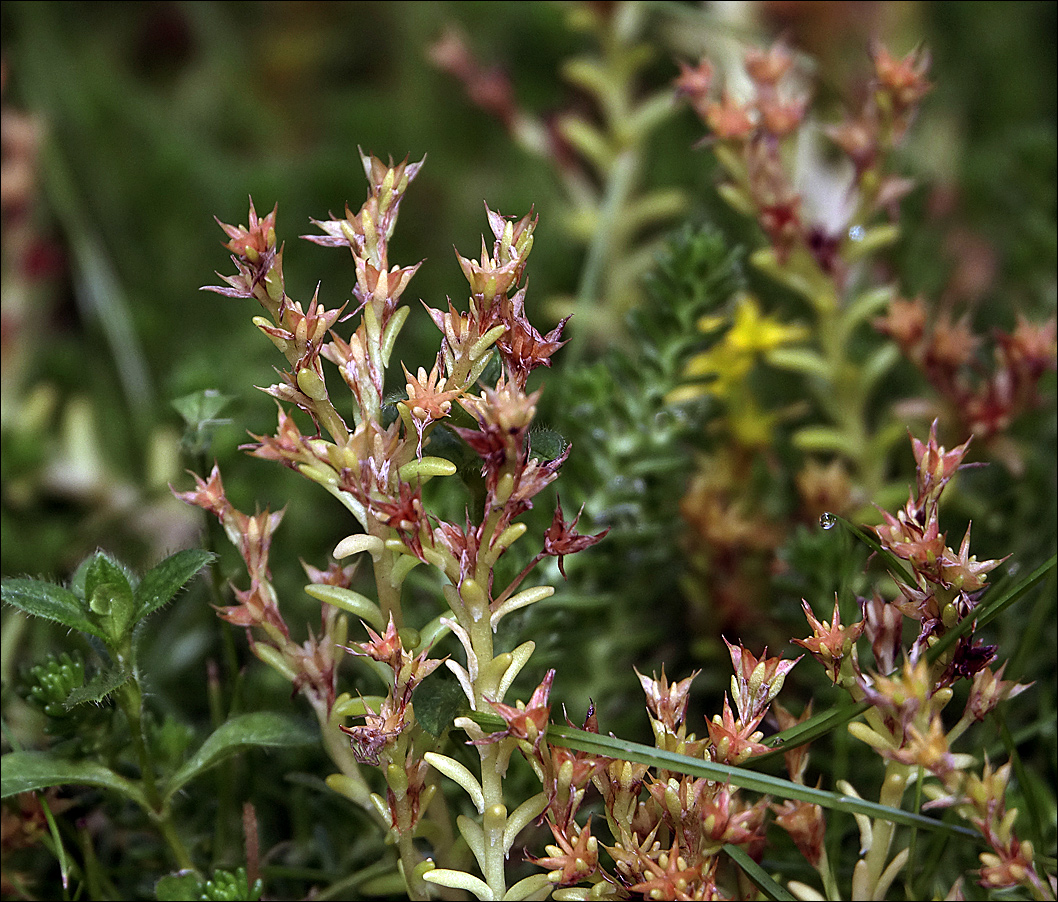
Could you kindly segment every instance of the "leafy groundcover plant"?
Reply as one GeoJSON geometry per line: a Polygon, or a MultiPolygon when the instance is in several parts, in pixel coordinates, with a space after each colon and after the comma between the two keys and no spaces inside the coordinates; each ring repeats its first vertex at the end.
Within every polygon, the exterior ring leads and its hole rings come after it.
{"type": "MultiPolygon", "coordinates": [[[[350,304],[328,309],[315,294],[306,304],[287,295],[275,211],[260,217],[251,201],[247,226],[222,225],[235,268],[213,292],[262,307],[252,322],[286,360],[277,382],[264,390],[277,401],[276,431],[254,437],[247,451],[309,479],[348,514],[349,534],[335,537],[331,560],[304,563],[305,593],[319,606],[318,625],[299,640],[295,609],[269,559],[283,511],[241,512],[228,498],[218,465],[175,494],[217,520],[246,571],[227,589],[215,578],[214,608],[315,721],[280,710],[225,711],[205,737],[152,704],[143,642],[154,615],[217,558],[212,550],[180,550],[139,577],[104,552],[89,557],[66,586],[34,579],[5,579],[2,600],[26,614],[53,621],[84,641],[23,674],[21,693],[43,716],[50,743],[24,750],[11,730],[3,764],[6,894],[32,899],[35,879],[13,854],[38,843],[54,858],[65,898],[254,899],[298,894],[316,898],[701,899],[1055,897],[1052,814],[1032,805],[1016,742],[1001,720],[1002,704],[1032,689],[1009,679],[986,629],[1053,578],[1055,560],[990,586],[1009,561],[975,557],[969,528],[952,548],[940,500],[967,461],[971,441],[946,449],[934,427],[909,437],[915,477],[906,503],[864,528],[829,510],[818,521],[823,539],[851,536],[874,555],[859,592],[836,595],[825,612],[803,602],[806,625],[790,637],[798,656],[770,656],[725,639],[730,684],[712,715],[692,714],[694,671],[679,678],[638,672],[652,744],[612,736],[593,703],[574,719],[553,712],[556,669],[536,665],[532,612],[554,594],[571,555],[601,551],[609,531],[581,532],[556,499],[551,517],[533,516],[577,449],[535,422],[543,395],[537,379],[562,347],[565,320],[543,334],[526,317],[527,267],[538,219],[485,212],[490,234],[477,260],[456,255],[470,290],[466,304],[418,308],[403,298],[419,265],[397,265],[389,257],[400,205],[423,163],[388,163],[361,153],[369,194],[361,209],[315,222],[314,243],[350,252],[355,280],[350,304]],[[268,797],[243,805],[241,856],[222,861],[196,806],[213,791],[207,774],[249,748],[272,749],[272,760],[322,748],[326,771],[301,781],[333,797],[351,826],[334,837],[311,831],[315,842],[347,845],[326,870],[298,871],[297,856],[258,845],[268,797]],[[441,345],[429,367],[394,367],[400,334],[413,314],[437,328],[441,345]],[[812,749],[856,757],[855,777],[825,787],[812,749]],[[805,668],[821,702],[780,694],[805,668]],[[1016,789],[1031,809],[1022,819],[1008,797],[1016,789]]],[[[220,413],[205,397],[184,407],[201,424],[220,413]]],[[[790,281],[806,259],[763,256],[790,281]]],[[[778,358],[796,370],[823,358],[789,352],[778,358]]],[[[709,254],[717,284],[728,282],[728,262],[709,254]]],[[[798,236],[778,229],[770,236],[797,249],[798,236]]],[[[709,87],[687,69],[682,88],[709,87]]],[[[817,312],[828,324],[839,314],[836,303],[817,312]]],[[[775,54],[757,62],[766,77],[775,54]]]]}

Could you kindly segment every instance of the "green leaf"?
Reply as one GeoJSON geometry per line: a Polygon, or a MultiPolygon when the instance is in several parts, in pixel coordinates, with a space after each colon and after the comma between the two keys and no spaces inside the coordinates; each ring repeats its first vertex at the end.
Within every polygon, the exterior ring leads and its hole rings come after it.
{"type": "Polygon", "coordinates": [[[219,421],[218,417],[225,407],[233,400],[232,396],[225,395],[214,389],[206,389],[171,400],[171,404],[179,413],[189,427],[199,428],[204,424],[229,421],[219,421]]]}
{"type": "Polygon", "coordinates": [[[771,751],[753,757],[752,764],[756,766],[770,758],[811,742],[845,725],[870,708],[869,702],[856,702],[848,701],[814,715],[810,718],[764,740],[765,744],[771,747],[771,751]]]}
{"type": "Polygon", "coordinates": [[[901,352],[895,344],[884,344],[873,351],[864,362],[859,373],[862,392],[866,394],[873,390],[876,383],[894,366],[901,360],[901,352]]]}
{"type": "Polygon", "coordinates": [[[449,728],[457,717],[467,712],[468,705],[466,696],[456,680],[439,673],[426,680],[416,688],[413,700],[416,721],[429,733],[435,737],[440,737],[445,730],[449,728]]]}
{"type": "Polygon", "coordinates": [[[827,426],[810,426],[798,430],[793,436],[793,442],[799,450],[807,452],[836,452],[854,459],[856,450],[847,436],[838,429],[827,426]]]}
{"type": "Polygon", "coordinates": [[[155,886],[155,894],[158,902],[184,902],[202,897],[203,880],[193,872],[183,871],[163,876],[158,880],[155,886]]]}
{"type": "Polygon", "coordinates": [[[107,640],[108,636],[88,615],[85,604],[71,591],[55,584],[35,579],[17,578],[3,580],[0,590],[3,603],[12,605],[26,613],[60,623],[66,627],[88,633],[102,640],[107,640]]]}
{"type": "Polygon", "coordinates": [[[61,785],[80,785],[97,787],[118,792],[146,807],[146,800],[138,786],[103,765],[89,761],[72,761],[44,751],[19,751],[6,754],[0,760],[0,799],[19,793],[61,785]]]}
{"type": "Polygon", "coordinates": [[[530,456],[545,462],[551,461],[560,456],[568,444],[562,435],[553,429],[545,428],[532,429],[529,435],[530,456]]]}
{"type": "Polygon", "coordinates": [[[213,560],[214,555],[202,549],[187,549],[175,553],[161,562],[145,574],[135,592],[136,608],[136,621],[141,620],[169,602],[199,571],[213,560]]]}
{"type": "Polygon", "coordinates": [[[917,588],[913,575],[909,573],[904,562],[882,546],[870,533],[865,530],[861,529],[844,518],[835,515],[831,515],[847,530],[855,537],[869,547],[873,552],[884,560],[887,569],[893,578],[911,588],[917,588]]]}
{"type": "Polygon", "coordinates": [[[753,882],[762,892],[766,898],[780,902],[794,902],[795,897],[773,879],[757,862],[753,860],[745,850],[732,844],[728,844],[723,847],[724,851],[753,882]]]}
{"type": "Polygon", "coordinates": [[[185,421],[186,428],[182,441],[184,448],[193,455],[204,454],[211,445],[216,428],[231,423],[230,419],[220,417],[220,413],[233,398],[212,389],[208,389],[175,399],[171,403],[185,421]]]}
{"type": "Polygon", "coordinates": [[[110,643],[119,641],[126,636],[134,621],[135,604],[132,586],[123,568],[105,554],[97,553],[85,572],[85,600],[89,608],[97,617],[107,634],[106,641],[110,643]]]}
{"type": "Polygon", "coordinates": [[[825,359],[815,351],[807,348],[790,347],[788,348],[776,348],[768,352],[766,356],[768,363],[775,367],[817,377],[829,382],[831,377],[830,367],[825,359]]]}
{"type": "Polygon", "coordinates": [[[857,296],[848,306],[843,315],[843,323],[847,331],[851,331],[854,326],[881,312],[890,302],[894,294],[893,286],[883,286],[870,289],[857,296]]]}
{"type": "Polygon", "coordinates": [[[171,778],[165,792],[166,800],[187,783],[231,755],[250,747],[290,748],[312,744],[320,741],[316,731],[298,719],[273,713],[261,712],[240,715],[224,723],[208,737],[198,750],[171,778]]]}
{"type": "Polygon", "coordinates": [[[123,668],[116,668],[98,673],[86,684],[71,691],[64,704],[68,712],[78,705],[88,702],[99,703],[118,688],[131,679],[132,675],[130,670],[123,668]]]}
{"type": "Polygon", "coordinates": [[[849,262],[858,262],[869,255],[894,243],[899,239],[900,233],[899,225],[890,223],[885,223],[867,229],[859,240],[847,244],[847,255],[849,262]]]}

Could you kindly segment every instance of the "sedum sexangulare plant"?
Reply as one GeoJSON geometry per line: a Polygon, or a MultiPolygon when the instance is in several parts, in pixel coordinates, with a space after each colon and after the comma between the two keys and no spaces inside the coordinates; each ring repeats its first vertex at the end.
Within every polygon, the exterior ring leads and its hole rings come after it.
{"type": "Polygon", "coordinates": [[[533,451],[528,437],[540,391],[528,391],[528,377],[560,348],[562,324],[543,336],[525,319],[524,273],[537,221],[531,214],[515,221],[487,210],[493,241],[476,260],[457,258],[471,288],[468,310],[425,308],[441,335],[441,347],[430,370],[402,371],[405,388],[394,417],[387,417],[386,375],[398,336],[412,309],[401,298],[418,266],[391,266],[388,249],[402,198],[422,163],[389,164],[363,155],[370,196],[358,212],[315,223],[324,234],[308,239],[326,247],[349,248],[355,269],[354,310],[326,309],[315,296],[306,307],[286,294],[274,211],[261,218],[251,204],[248,227],[223,226],[238,271],[213,291],[231,297],[257,300],[267,314],[253,321],[287,359],[281,382],[266,389],[279,403],[277,431],[248,446],[252,455],[282,463],[317,483],[347,509],[358,527],[334,547],[335,560],[323,569],[308,567],[308,594],[323,602],[322,629],[300,644],[291,637],[269,569],[269,547],[281,513],[242,514],[227,501],[218,468],[180,497],[216,516],[244,559],[251,584],[234,592],[238,603],[218,610],[220,617],[246,630],[254,655],[286,676],[312,708],[337,771],[326,782],[372,815],[398,846],[400,871],[412,898],[426,898],[429,884],[468,889],[494,899],[507,893],[505,860],[519,831],[541,813],[547,799],[537,794],[508,811],[502,785],[512,745],[487,741],[480,727],[466,716],[454,721],[479,749],[478,774],[440,750],[437,739],[415,717],[414,691],[443,663],[457,677],[468,713],[497,710],[535,648],[531,639],[501,653],[494,638],[505,616],[552,595],[552,586],[521,587],[539,561],[580,551],[600,537],[579,535],[558,506],[540,551],[513,578],[497,580],[497,562],[527,530],[519,518],[556,476],[570,448],[549,459],[533,451]],[[437,792],[437,771],[455,780],[470,794],[480,820],[458,817],[458,828],[476,860],[480,876],[435,866],[413,842],[437,792]],[[441,424],[468,446],[480,462],[466,478],[473,490],[463,520],[446,520],[423,495],[426,482],[456,474],[456,462],[431,453],[431,438],[441,424]],[[401,599],[405,579],[420,564],[437,571],[439,611],[425,622],[412,623],[401,599]],[[383,678],[384,695],[359,699],[339,690],[338,667],[346,653],[362,658],[383,678]],[[371,560],[375,593],[368,595],[351,588],[355,566],[339,562],[363,554],[371,560]],[[332,401],[323,365],[333,365],[352,402],[332,401]],[[456,636],[464,658],[434,656],[434,647],[447,634],[456,636]],[[362,620],[367,639],[349,643],[348,613],[362,620]],[[340,336],[339,323],[358,314],[360,323],[347,339],[340,336]],[[302,433],[293,411],[308,415],[316,432],[302,433]],[[479,382],[494,357],[492,382],[479,382]],[[364,772],[377,767],[381,782],[364,772]]]}

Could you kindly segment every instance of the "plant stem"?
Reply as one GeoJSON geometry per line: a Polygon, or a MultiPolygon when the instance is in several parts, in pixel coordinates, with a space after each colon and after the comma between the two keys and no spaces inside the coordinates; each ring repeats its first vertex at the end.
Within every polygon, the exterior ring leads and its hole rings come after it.
{"type": "MultiPolygon", "coordinates": [[[[118,698],[119,704],[128,721],[133,745],[141,770],[141,781],[149,807],[148,813],[157,825],[179,868],[197,871],[189,853],[173,824],[169,807],[163,801],[158,787],[155,768],[149,742],[145,733],[143,718],[143,692],[133,667],[133,676],[119,689],[118,698]]],[[[118,655],[119,662],[124,657],[118,655]]]]}

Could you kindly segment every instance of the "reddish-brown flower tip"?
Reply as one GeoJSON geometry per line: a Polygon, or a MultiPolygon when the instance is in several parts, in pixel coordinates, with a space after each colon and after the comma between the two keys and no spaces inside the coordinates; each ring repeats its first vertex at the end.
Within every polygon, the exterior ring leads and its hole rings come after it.
{"type": "Polygon", "coordinates": [[[565,555],[579,552],[601,541],[609,531],[609,528],[593,535],[582,535],[575,532],[575,527],[583,510],[583,506],[570,524],[564,521],[560,498],[556,505],[556,509],[551,526],[546,531],[544,537],[544,554],[558,558],[558,564],[560,571],[565,579],[563,560],[565,555]]]}
{"type": "Polygon", "coordinates": [[[875,67],[876,77],[881,88],[891,96],[898,111],[912,106],[928,93],[932,86],[926,77],[931,61],[929,51],[918,47],[899,60],[891,54],[886,47],[876,42],[870,48],[875,67]]]}
{"type": "Polygon", "coordinates": [[[251,197],[249,201],[249,226],[234,226],[226,224],[216,219],[218,224],[230,238],[224,246],[236,256],[256,265],[262,257],[275,251],[276,238],[275,225],[277,206],[263,218],[258,217],[251,197]]]}
{"type": "Polygon", "coordinates": [[[550,715],[549,695],[556,670],[551,669],[533,693],[528,704],[519,703],[516,707],[489,700],[490,704],[507,724],[507,729],[474,741],[470,744],[482,745],[498,741],[503,738],[510,737],[529,743],[535,752],[544,736],[550,715]]]}
{"type": "Polygon", "coordinates": [[[797,639],[790,640],[805,648],[825,666],[832,679],[836,679],[842,662],[853,650],[856,642],[862,634],[866,626],[866,622],[862,620],[850,626],[842,626],[838,600],[835,595],[834,609],[831,621],[819,621],[806,601],[802,601],[803,610],[813,630],[813,636],[803,640],[797,639]]]}

